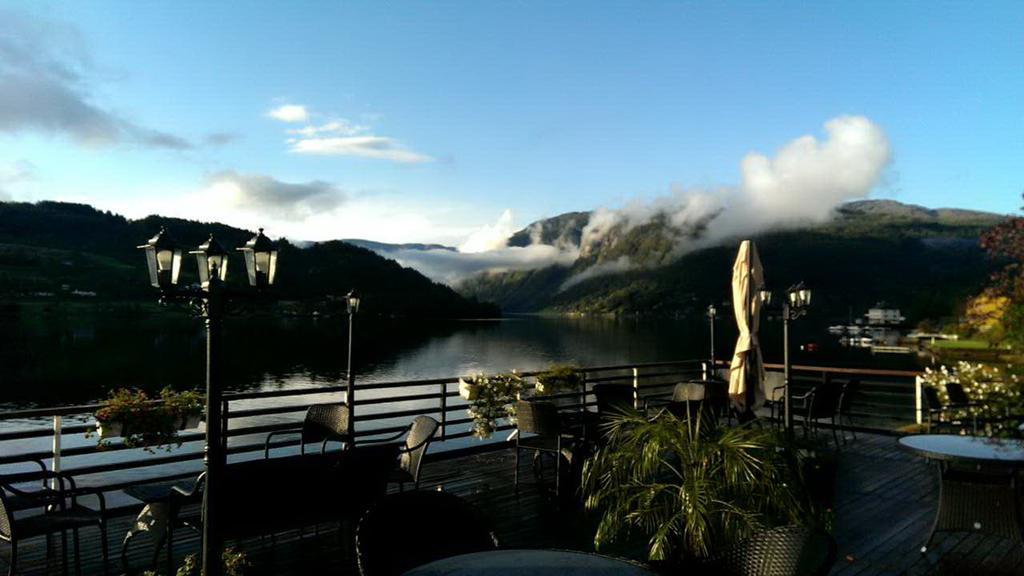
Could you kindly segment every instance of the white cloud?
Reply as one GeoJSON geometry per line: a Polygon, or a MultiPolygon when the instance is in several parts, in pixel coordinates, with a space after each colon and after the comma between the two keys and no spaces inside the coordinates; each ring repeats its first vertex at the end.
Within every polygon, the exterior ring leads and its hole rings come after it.
{"type": "Polygon", "coordinates": [[[485,252],[469,253],[446,250],[400,250],[381,253],[386,257],[394,259],[404,266],[413,268],[434,280],[451,284],[455,284],[464,279],[482,272],[496,273],[517,270],[528,270],[553,265],[569,266],[577,259],[578,252],[558,248],[550,245],[535,244],[524,247],[506,247],[485,252]]]}
{"type": "Polygon", "coordinates": [[[92,147],[129,143],[150,147],[182,150],[193,147],[185,138],[138,124],[95,103],[90,90],[92,71],[91,58],[83,40],[76,29],[63,23],[33,18],[16,12],[0,9],[0,22],[5,23],[0,38],[0,132],[40,131],[67,136],[80,145],[92,147]]]}
{"type": "Polygon", "coordinates": [[[310,138],[322,134],[330,134],[342,136],[353,136],[367,132],[369,128],[365,126],[354,124],[344,119],[337,119],[318,126],[308,125],[302,128],[292,129],[286,130],[286,133],[310,138]]]}
{"type": "Polygon", "coordinates": [[[35,166],[26,160],[19,160],[5,165],[0,165],[0,200],[9,200],[11,197],[9,190],[10,185],[35,179],[35,166]]]}
{"type": "Polygon", "coordinates": [[[511,209],[505,209],[495,224],[482,226],[471,234],[458,248],[461,253],[477,253],[501,249],[506,247],[508,238],[517,231],[511,209]]]}
{"type": "Polygon", "coordinates": [[[256,174],[242,174],[232,171],[226,171],[212,175],[208,180],[208,184],[203,193],[207,202],[212,202],[223,208],[246,211],[279,220],[300,221],[322,212],[334,210],[346,200],[346,194],[333,184],[322,181],[314,181],[303,183],[290,183],[281,181],[269,176],[256,174]]]}
{"type": "Polygon", "coordinates": [[[283,122],[292,123],[307,122],[309,119],[309,114],[305,106],[293,104],[285,104],[269,110],[266,114],[269,117],[283,122]]]}
{"type": "Polygon", "coordinates": [[[405,148],[391,138],[379,136],[366,135],[364,136],[332,137],[325,138],[315,137],[289,140],[291,152],[301,154],[332,156],[349,156],[376,159],[388,160],[399,163],[422,163],[434,161],[432,157],[409,150],[405,148]]]}

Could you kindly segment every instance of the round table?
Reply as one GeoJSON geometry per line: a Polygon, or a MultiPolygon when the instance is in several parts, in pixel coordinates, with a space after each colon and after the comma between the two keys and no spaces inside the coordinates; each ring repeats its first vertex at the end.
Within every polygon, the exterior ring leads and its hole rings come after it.
{"type": "Polygon", "coordinates": [[[899,445],[904,449],[937,462],[941,486],[937,513],[933,528],[921,550],[922,554],[928,551],[936,531],[981,532],[1009,538],[1024,548],[1024,525],[1016,504],[1017,474],[1024,466],[1024,442],[1016,440],[952,435],[925,434],[908,436],[899,439],[899,445]]]}
{"type": "Polygon", "coordinates": [[[556,575],[577,576],[611,574],[619,576],[652,576],[653,572],[638,564],[623,560],[590,553],[559,550],[516,550],[512,549],[481,552],[454,556],[429,563],[406,572],[404,576],[467,576],[474,575],[497,576],[509,576],[527,574],[534,576],[556,575]]]}

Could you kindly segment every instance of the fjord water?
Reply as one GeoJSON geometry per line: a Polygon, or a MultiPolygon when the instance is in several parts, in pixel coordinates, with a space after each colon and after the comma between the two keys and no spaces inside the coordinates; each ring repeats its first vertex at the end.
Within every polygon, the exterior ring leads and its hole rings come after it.
{"type": "MultiPolygon", "coordinates": [[[[708,320],[702,316],[674,319],[617,317],[514,316],[492,320],[406,320],[357,316],[355,330],[354,362],[357,384],[364,383],[539,369],[555,363],[597,366],[707,358],[709,350],[708,320]]],[[[155,392],[166,386],[182,389],[203,387],[205,344],[202,322],[178,310],[149,307],[63,309],[23,306],[5,312],[0,337],[0,380],[3,408],[40,407],[83,403],[103,399],[112,388],[135,387],[155,392]]],[[[231,318],[225,323],[225,386],[230,390],[265,390],[334,385],[345,380],[348,318],[277,317],[231,318]]],[[[863,350],[843,350],[826,334],[822,323],[810,318],[794,326],[794,363],[891,368],[915,368],[917,359],[907,356],[873,356],[863,350]],[[799,352],[799,344],[813,341],[820,346],[816,353],[799,352]]],[[[781,360],[780,322],[766,321],[761,337],[768,362],[781,360]]],[[[717,322],[716,357],[729,357],[736,332],[732,318],[720,317],[717,322]]]]}

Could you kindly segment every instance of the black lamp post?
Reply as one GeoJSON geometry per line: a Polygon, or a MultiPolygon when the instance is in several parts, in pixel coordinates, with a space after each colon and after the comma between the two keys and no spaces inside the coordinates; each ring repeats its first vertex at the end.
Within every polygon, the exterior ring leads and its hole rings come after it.
{"type": "Polygon", "coordinates": [[[353,288],[346,296],[346,301],[348,316],[348,333],[347,368],[346,399],[348,414],[347,430],[348,442],[350,446],[354,446],[355,442],[354,417],[354,381],[353,364],[352,360],[353,356],[353,334],[354,318],[358,311],[360,304],[360,298],[357,292],[353,288]]]}
{"type": "Polygon", "coordinates": [[[805,315],[811,302],[811,291],[801,282],[787,289],[782,305],[783,329],[784,377],[784,400],[785,414],[784,418],[786,431],[791,431],[793,426],[791,378],[791,369],[789,337],[790,322],[795,320],[805,315]]]}
{"type": "Polygon", "coordinates": [[[706,314],[709,321],[710,329],[710,358],[712,371],[715,371],[715,323],[717,315],[717,310],[713,304],[710,304],[707,309],[706,314]]]}
{"type": "MultiPolygon", "coordinates": [[[[139,248],[145,250],[152,284],[161,290],[161,302],[188,302],[205,321],[207,342],[206,385],[206,434],[204,451],[205,481],[203,506],[202,571],[208,576],[220,576],[222,572],[223,534],[220,528],[219,500],[226,457],[226,445],[223,441],[220,354],[223,319],[230,299],[250,299],[252,294],[232,292],[225,287],[229,252],[212,236],[190,254],[196,255],[200,288],[179,288],[178,283],[182,250],[163,228],[159,233],[139,248]]],[[[259,292],[273,284],[276,269],[277,247],[260,232],[242,248],[251,285],[259,292]]]]}

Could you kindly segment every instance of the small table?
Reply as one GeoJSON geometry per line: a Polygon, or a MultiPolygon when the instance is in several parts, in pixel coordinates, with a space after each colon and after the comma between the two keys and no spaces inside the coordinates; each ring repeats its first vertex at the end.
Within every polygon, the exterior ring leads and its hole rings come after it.
{"type": "Polygon", "coordinates": [[[936,533],[940,531],[982,532],[1009,538],[1024,547],[1024,527],[1017,504],[1017,472],[1024,467],[1024,441],[966,436],[926,434],[903,437],[898,442],[902,448],[938,463],[941,486],[939,504],[933,528],[921,550],[922,554],[926,553],[936,533]]]}
{"type": "Polygon", "coordinates": [[[560,550],[518,550],[512,549],[481,552],[455,556],[435,561],[407,571],[404,576],[469,576],[473,575],[496,576],[515,576],[526,574],[533,576],[559,575],[572,576],[610,575],[623,576],[653,576],[653,572],[639,564],[598,554],[560,550]]]}
{"type": "MultiPolygon", "coordinates": [[[[152,568],[156,568],[157,561],[161,550],[168,541],[169,531],[173,528],[170,524],[173,515],[171,508],[172,504],[171,499],[174,488],[178,487],[184,490],[190,490],[196,482],[193,478],[174,482],[166,482],[131,486],[124,489],[124,493],[146,504],[129,528],[122,543],[122,562],[127,572],[127,550],[130,542],[138,533],[147,532],[154,538],[152,562],[152,568]]],[[[168,547],[168,569],[171,570],[172,552],[168,547]]]]}

